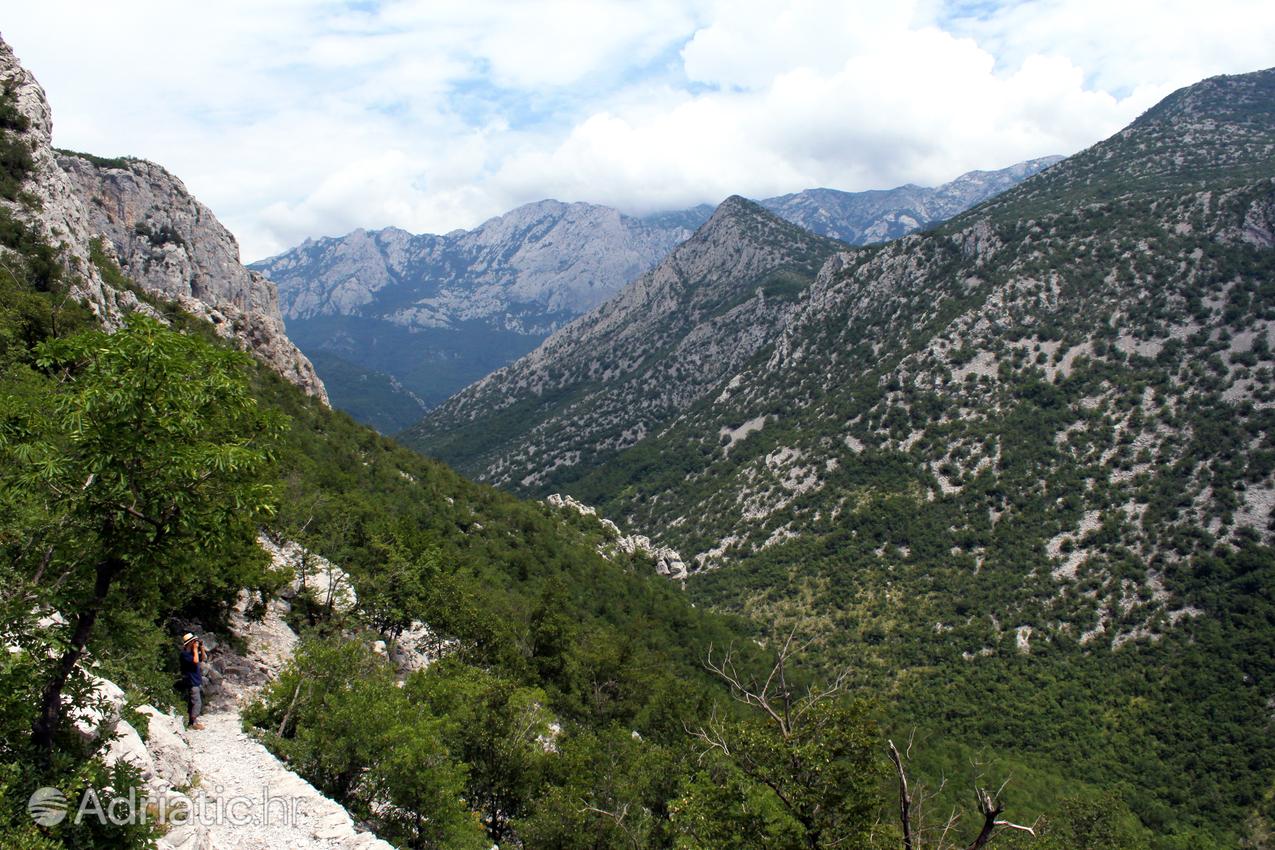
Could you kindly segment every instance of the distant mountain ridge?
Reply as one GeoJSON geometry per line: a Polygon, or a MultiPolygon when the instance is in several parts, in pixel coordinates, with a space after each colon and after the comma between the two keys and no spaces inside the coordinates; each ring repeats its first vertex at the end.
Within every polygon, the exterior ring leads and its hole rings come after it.
{"type": "MultiPolygon", "coordinates": [[[[708,219],[714,209],[706,205],[636,218],[604,206],[548,200],[525,205],[468,231],[415,235],[397,228],[353,232],[342,237],[308,240],[292,250],[250,266],[276,282],[292,339],[330,369],[326,379],[337,406],[382,429],[402,429],[465,386],[531,350],[556,329],[606,300],[630,281],[651,268],[708,219]],[[410,395],[368,392],[387,383],[358,377],[359,369],[394,377],[410,395]]],[[[818,188],[759,202],[764,208],[817,234],[856,244],[891,239],[944,219],[1044,169],[1058,158],[1046,157],[992,172],[971,172],[932,190],[911,185],[888,191],[853,193],[818,188]]]]}
{"type": "Polygon", "coordinates": [[[530,354],[462,391],[403,436],[409,444],[416,444],[493,483],[534,489],[553,471],[583,463],[589,467],[653,434],[772,341],[787,307],[814,279],[819,267],[842,246],[783,220],[737,195],[724,201],[701,228],[657,265],[609,301],[562,328],[530,354]]]}
{"type": "Polygon", "coordinates": [[[521,206],[470,231],[460,230],[444,235],[413,235],[395,227],[372,232],[357,230],[344,237],[308,241],[298,248],[254,265],[280,284],[283,312],[288,319],[308,319],[323,315],[374,314],[408,328],[444,327],[475,319],[489,321],[493,326],[530,335],[544,332],[564,315],[575,315],[594,307],[613,292],[607,282],[635,277],[691,233],[687,227],[654,225],[600,205],[547,200],[521,206]]]}
{"type": "Polygon", "coordinates": [[[929,188],[910,184],[892,189],[849,192],[830,189],[813,189],[759,201],[761,205],[777,215],[820,235],[836,239],[851,245],[864,245],[893,240],[950,218],[1012,187],[1062,160],[1062,156],[1050,156],[1026,161],[995,171],[971,171],[937,187],[929,188]]]}

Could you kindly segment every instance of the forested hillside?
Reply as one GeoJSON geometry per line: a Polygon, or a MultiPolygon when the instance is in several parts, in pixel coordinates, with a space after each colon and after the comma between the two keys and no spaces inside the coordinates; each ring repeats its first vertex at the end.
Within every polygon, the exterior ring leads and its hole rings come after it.
{"type": "MultiPolygon", "coordinates": [[[[274,567],[257,540],[293,541],[344,566],[358,594],[353,608],[303,588],[287,609],[301,640],[296,656],[245,715],[252,734],[361,821],[401,847],[775,847],[899,846],[901,825],[884,818],[889,783],[880,709],[870,694],[851,694],[840,679],[816,687],[808,657],[791,642],[734,618],[697,608],[599,520],[476,485],[352,421],[217,334],[215,326],[125,276],[105,243],[51,246],[28,221],[43,208],[23,133],[31,120],[7,89],[0,110],[0,396],[0,621],[7,648],[0,661],[0,845],[27,850],[152,847],[174,824],[157,820],[38,820],[37,788],[75,800],[91,789],[106,807],[147,791],[139,767],[106,757],[113,733],[97,693],[104,677],[125,688],[124,714],[146,735],[141,703],[173,704],[174,636],[191,627],[225,635],[232,604],[260,610],[294,577],[274,567]],[[430,634],[439,657],[425,669],[396,669],[385,653],[408,629],[430,634]],[[81,302],[90,280],[113,293],[112,328],[81,302]]],[[[1054,811],[1050,850],[1095,814],[1122,835],[1137,831],[1091,787],[1037,797],[1014,811],[1054,811]]],[[[960,798],[972,821],[965,833],[991,835],[1006,804],[990,779],[971,774],[960,798]]]]}
{"type": "MultiPolygon", "coordinates": [[[[671,420],[603,463],[584,452],[574,464],[547,462],[508,443],[528,472],[508,481],[531,492],[561,489],[698,562],[687,591],[697,600],[811,635],[829,665],[852,664],[866,687],[890,694],[898,715],[1015,753],[1074,779],[1116,788],[1156,833],[1213,835],[1226,846],[1270,818],[1273,795],[1272,707],[1275,689],[1275,554],[1270,547],[1275,487],[1271,336],[1275,240],[1275,71],[1212,79],[1174,94],[1122,132],[929,233],[835,256],[786,311],[773,342],[671,420]]],[[[504,399],[511,406],[546,402],[550,395],[531,385],[504,399]]],[[[503,466],[489,462],[473,471],[503,481],[503,466]]]]}

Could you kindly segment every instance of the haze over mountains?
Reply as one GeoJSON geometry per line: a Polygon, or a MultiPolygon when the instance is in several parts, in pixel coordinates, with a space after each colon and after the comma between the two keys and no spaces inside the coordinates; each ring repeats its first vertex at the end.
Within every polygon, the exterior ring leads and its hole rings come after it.
{"type": "MultiPolygon", "coordinates": [[[[532,349],[557,328],[601,303],[660,260],[708,219],[713,208],[706,206],[636,218],[599,205],[544,201],[522,206],[471,231],[417,235],[393,228],[309,241],[285,253],[252,265],[276,282],[291,337],[315,361],[339,407],[386,432],[398,431],[467,385],[532,349]]],[[[939,222],[1009,187],[1058,161],[1048,156],[992,172],[973,171],[935,189],[908,185],[890,190],[853,193],[818,188],[759,202],[780,216],[815,233],[857,245],[887,240],[939,222]]]]}

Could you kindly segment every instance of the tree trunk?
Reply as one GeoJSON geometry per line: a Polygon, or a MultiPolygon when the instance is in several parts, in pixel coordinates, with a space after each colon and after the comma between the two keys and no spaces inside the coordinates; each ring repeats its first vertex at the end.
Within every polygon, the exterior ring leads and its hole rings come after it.
{"type": "MultiPolygon", "coordinates": [[[[906,773],[902,761],[902,757],[893,743],[890,739],[888,743],[890,757],[896,768],[899,785],[899,812],[902,831],[903,850],[914,850],[914,843],[911,828],[911,807],[913,802],[910,793],[906,773]]],[[[911,748],[909,744],[909,754],[911,748]]]]}
{"type": "Polygon", "coordinates": [[[993,796],[989,792],[979,789],[977,795],[980,813],[984,815],[984,823],[980,832],[973,843],[966,850],[980,850],[989,842],[998,823],[996,819],[1003,811],[1003,804],[999,801],[998,796],[993,796]]]}
{"type": "Polygon", "coordinates": [[[291,721],[292,716],[298,702],[304,681],[299,681],[289,704],[278,728],[278,737],[283,738],[288,727],[291,721]]]}
{"type": "Polygon", "coordinates": [[[32,740],[46,760],[51,760],[54,738],[62,718],[62,693],[70,676],[83,654],[85,647],[114,580],[124,567],[124,563],[116,557],[108,557],[97,564],[93,596],[81,611],[77,613],[70,644],[61,657],[50,680],[46,685],[42,694],[40,712],[32,727],[32,740]]]}

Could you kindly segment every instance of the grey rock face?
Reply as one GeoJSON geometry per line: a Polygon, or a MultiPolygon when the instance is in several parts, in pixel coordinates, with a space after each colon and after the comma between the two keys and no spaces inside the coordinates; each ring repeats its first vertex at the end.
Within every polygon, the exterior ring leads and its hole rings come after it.
{"type": "Polygon", "coordinates": [[[186,310],[213,323],[219,336],[231,339],[306,392],[328,402],[324,387],[307,358],[287,338],[273,284],[240,265],[237,242],[206,207],[193,198],[178,179],[155,164],[139,160],[101,161],[55,151],[51,146],[52,117],[43,89],[4,42],[0,40],[0,83],[14,92],[20,110],[31,122],[24,134],[31,147],[35,166],[25,188],[38,204],[7,203],[12,212],[59,250],[72,284],[72,294],[89,307],[108,329],[118,327],[125,315],[138,311],[162,318],[132,292],[109,286],[88,258],[92,241],[101,237],[126,273],[145,291],[177,303],[186,310]]]}
{"type": "Polygon", "coordinates": [[[546,332],[561,323],[561,314],[576,315],[599,304],[623,284],[654,264],[691,231],[683,226],[658,227],[598,205],[544,201],[520,207],[471,231],[457,231],[444,236],[410,234],[395,228],[372,232],[357,230],[344,237],[317,240],[252,266],[267,273],[279,287],[284,315],[293,318],[354,314],[383,317],[408,327],[441,327],[472,319],[486,320],[506,329],[527,333],[546,332]]]}
{"type": "Polygon", "coordinates": [[[38,206],[0,200],[16,218],[31,227],[58,251],[65,267],[76,272],[71,276],[73,296],[82,302],[109,328],[117,326],[123,314],[145,308],[132,292],[117,292],[105,284],[89,260],[89,244],[93,234],[81,198],[57,163],[51,144],[52,130],[52,114],[43,90],[36,80],[20,63],[8,44],[0,39],[0,86],[14,94],[19,111],[31,122],[23,135],[31,150],[34,166],[23,189],[39,200],[38,206]]]}
{"type": "Polygon", "coordinates": [[[129,160],[116,167],[101,165],[74,154],[59,154],[55,160],[84,204],[91,230],[109,240],[123,272],[149,292],[179,303],[184,309],[213,323],[219,335],[234,340],[239,346],[255,354],[279,374],[309,393],[327,401],[326,390],[307,357],[289,340],[280,312],[276,288],[258,272],[249,271],[240,263],[237,241],[212,213],[186,190],[180,180],[158,165],[140,160],[129,160]]]}
{"type": "Polygon", "coordinates": [[[255,266],[276,281],[294,339],[313,356],[321,357],[334,402],[363,421],[388,431],[400,430],[463,387],[525,353],[562,325],[608,298],[625,283],[653,265],[692,231],[681,224],[652,224],[601,206],[546,201],[521,207],[474,230],[442,235],[412,235],[402,230],[356,231],[342,238],[313,241],[255,266]],[[400,394],[385,390],[385,378],[422,405],[411,410],[400,394]]]}
{"type": "Polygon", "coordinates": [[[120,167],[103,167],[76,155],[59,154],[56,159],[81,198],[89,200],[86,209],[92,229],[110,237],[123,272],[148,290],[172,299],[192,297],[212,303],[232,305],[244,311],[278,315],[278,297],[271,284],[239,264],[237,241],[203,205],[190,195],[181,181],[160,166],[141,160],[128,160],[120,167]]]}

